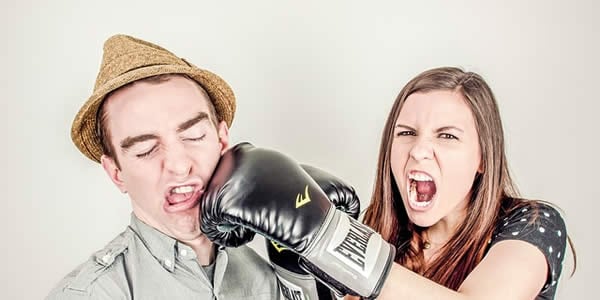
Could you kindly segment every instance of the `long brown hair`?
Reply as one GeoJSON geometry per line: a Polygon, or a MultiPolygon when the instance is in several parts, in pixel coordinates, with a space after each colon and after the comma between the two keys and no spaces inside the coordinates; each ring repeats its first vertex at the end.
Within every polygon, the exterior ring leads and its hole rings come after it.
{"type": "Polygon", "coordinates": [[[518,199],[518,191],[510,175],[506,158],[503,128],[497,103],[490,88],[480,75],[452,67],[443,67],[425,71],[407,83],[396,99],[389,115],[382,134],[376,178],[370,206],[366,210],[363,222],[381,234],[383,238],[398,248],[396,262],[436,282],[456,291],[467,276],[483,258],[499,217],[528,200],[518,199]],[[391,170],[390,156],[395,122],[408,96],[414,93],[448,89],[458,92],[462,95],[473,113],[478,134],[484,172],[477,175],[473,183],[471,197],[467,207],[469,213],[447,244],[440,249],[439,255],[426,265],[423,254],[423,230],[410,222],[391,170]]]}

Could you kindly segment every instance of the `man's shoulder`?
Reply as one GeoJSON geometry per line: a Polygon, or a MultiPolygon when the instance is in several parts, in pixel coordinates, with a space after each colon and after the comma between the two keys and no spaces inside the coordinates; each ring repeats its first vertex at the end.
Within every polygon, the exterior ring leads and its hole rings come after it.
{"type": "Polygon", "coordinates": [[[129,246],[132,239],[131,232],[126,230],[115,238],[104,247],[91,255],[88,260],[81,264],[62,279],[49,294],[46,299],[110,299],[121,298],[126,299],[127,292],[122,289],[128,285],[123,283],[127,280],[124,271],[124,257],[127,255],[129,246]]]}

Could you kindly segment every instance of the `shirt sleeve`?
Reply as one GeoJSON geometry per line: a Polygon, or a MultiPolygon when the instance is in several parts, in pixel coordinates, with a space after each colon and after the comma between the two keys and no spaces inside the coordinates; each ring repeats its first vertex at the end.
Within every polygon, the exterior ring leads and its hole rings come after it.
{"type": "Polygon", "coordinates": [[[535,246],[545,255],[548,266],[548,276],[544,288],[555,287],[560,276],[566,248],[566,240],[567,236],[565,223],[559,212],[551,206],[542,203],[527,205],[509,213],[506,217],[502,219],[492,238],[491,246],[503,240],[521,240],[529,243],[535,246]]]}
{"type": "Polygon", "coordinates": [[[130,299],[131,297],[126,294],[122,284],[120,285],[115,278],[117,275],[114,268],[107,268],[96,263],[94,259],[90,259],[78,267],[61,280],[46,297],[45,300],[52,300],[56,299],[65,300],[85,299],[87,300],[130,299]]]}

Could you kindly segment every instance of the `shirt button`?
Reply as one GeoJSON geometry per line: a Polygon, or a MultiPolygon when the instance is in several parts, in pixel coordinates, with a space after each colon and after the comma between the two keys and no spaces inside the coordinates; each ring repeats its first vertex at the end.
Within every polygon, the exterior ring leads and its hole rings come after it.
{"type": "Polygon", "coordinates": [[[171,260],[168,259],[167,258],[164,262],[166,266],[170,268],[171,266],[172,268],[172,264],[171,260]]]}
{"type": "Polygon", "coordinates": [[[183,249],[181,250],[180,251],[180,255],[182,256],[186,256],[187,254],[187,250],[183,249]]]}
{"type": "Polygon", "coordinates": [[[110,254],[106,254],[102,257],[102,261],[105,263],[109,263],[111,257],[110,254]]]}

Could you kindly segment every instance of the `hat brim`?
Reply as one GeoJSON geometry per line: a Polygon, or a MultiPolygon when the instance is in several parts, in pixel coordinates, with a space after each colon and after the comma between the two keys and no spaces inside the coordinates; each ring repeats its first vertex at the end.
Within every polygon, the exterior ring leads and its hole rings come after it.
{"type": "Polygon", "coordinates": [[[145,78],[165,74],[185,74],[200,84],[208,93],[214,106],[219,119],[226,122],[229,128],[231,126],[235,112],[235,97],[233,92],[227,83],[214,73],[191,66],[177,65],[155,65],[136,69],[123,74],[107,82],[96,90],[83,105],[75,117],[71,129],[71,138],[80,151],[92,160],[99,163],[103,153],[100,138],[97,134],[96,123],[97,125],[97,113],[99,108],[107,94],[127,84],[145,78]]]}

